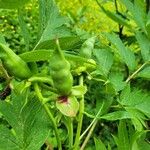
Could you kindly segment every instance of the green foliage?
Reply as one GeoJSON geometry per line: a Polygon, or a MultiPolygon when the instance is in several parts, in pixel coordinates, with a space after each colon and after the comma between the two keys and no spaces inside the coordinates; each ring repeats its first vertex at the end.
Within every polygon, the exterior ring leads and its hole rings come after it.
{"type": "Polygon", "coordinates": [[[41,105],[37,99],[37,98],[31,96],[29,99],[28,91],[24,91],[23,93],[17,94],[13,93],[12,96],[12,102],[1,102],[0,105],[0,110],[8,122],[12,129],[11,132],[7,127],[1,126],[0,135],[1,135],[0,140],[0,146],[2,150],[7,148],[8,146],[8,149],[12,149],[16,150],[23,149],[30,150],[28,149],[36,150],[40,148],[41,146],[45,141],[49,133],[49,128],[47,128],[51,125],[47,122],[47,117],[41,105]]]}
{"type": "MultiPolygon", "coordinates": [[[[85,149],[90,150],[94,149],[99,150],[117,150],[136,150],[149,149],[149,132],[148,128],[150,116],[150,97],[149,92],[150,66],[150,20],[148,6],[146,1],[140,0],[90,1],[64,1],[57,1],[57,3],[53,0],[41,0],[37,1],[31,1],[27,5],[25,1],[16,1],[16,3],[8,4],[5,0],[5,9],[1,9],[2,15],[0,18],[1,25],[0,34],[0,91],[0,149],[17,150],[39,150],[56,149],[61,150],[65,149],[74,150],[85,149]],[[30,75],[23,78],[17,75],[24,74],[23,70],[30,71],[30,75]],[[17,64],[21,59],[26,67],[17,64]],[[5,61],[9,61],[6,66],[4,60],[5,56],[5,61]],[[103,30],[108,32],[98,32],[103,30]],[[60,6],[60,10],[56,4],[60,6]],[[95,21],[95,18],[100,21],[95,21]],[[69,7],[76,5],[76,7],[69,7]],[[75,8],[79,6],[78,10],[75,8]]],[[[0,1],[0,4],[4,3],[4,1],[0,1]]]]}
{"type": "Polygon", "coordinates": [[[22,6],[30,0],[21,0],[23,1],[17,0],[1,0],[0,3],[0,8],[7,9],[14,9],[18,8],[22,6]]]}

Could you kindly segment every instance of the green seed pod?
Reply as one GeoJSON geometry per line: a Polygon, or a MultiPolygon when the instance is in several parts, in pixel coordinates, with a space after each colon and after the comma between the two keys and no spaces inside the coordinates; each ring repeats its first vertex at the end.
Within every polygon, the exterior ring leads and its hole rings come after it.
{"type": "Polygon", "coordinates": [[[20,79],[25,79],[30,77],[31,76],[31,72],[27,64],[17,55],[9,48],[3,44],[0,43],[0,57],[2,61],[4,67],[10,75],[20,79]]]}
{"type": "Polygon", "coordinates": [[[51,62],[50,67],[51,65],[51,75],[53,80],[54,86],[57,90],[59,93],[59,94],[64,96],[69,95],[70,92],[73,84],[73,79],[72,75],[70,71],[70,63],[66,60],[62,51],[60,48],[58,40],[56,42],[57,48],[54,52],[50,61],[51,62]]]}
{"type": "Polygon", "coordinates": [[[88,39],[83,43],[81,48],[79,52],[81,56],[86,58],[90,59],[92,55],[92,50],[93,50],[96,37],[92,37],[88,39]]]}

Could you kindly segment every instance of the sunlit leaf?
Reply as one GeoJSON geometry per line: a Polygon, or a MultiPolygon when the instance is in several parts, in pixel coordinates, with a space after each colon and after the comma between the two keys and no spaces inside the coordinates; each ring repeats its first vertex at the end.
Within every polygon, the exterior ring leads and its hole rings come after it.
{"type": "Polygon", "coordinates": [[[137,40],[140,46],[141,51],[141,55],[142,55],[144,61],[147,62],[145,61],[150,61],[150,41],[146,36],[146,35],[139,32],[137,32],[136,35],[137,40]]]}
{"type": "Polygon", "coordinates": [[[76,98],[77,97],[71,96],[69,97],[60,97],[59,100],[56,101],[56,106],[62,114],[63,114],[70,117],[75,117],[77,113],[79,108],[79,104],[76,98]]]}
{"type": "Polygon", "coordinates": [[[116,46],[117,49],[119,54],[122,59],[126,64],[130,70],[134,70],[136,66],[135,56],[133,52],[127,47],[125,47],[125,46],[119,37],[112,33],[113,34],[107,33],[105,33],[106,36],[111,43],[116,46]]]}
{"type": "Polygon", "coordinates": [[[101,72],[102,71],[103,74],[107,76],[110,70],[113,63],[113,55],[109,50],[105,49],[94,49],[94,52],[93,53],[96,58],[98,66],[98,68],[101,72]]]}
{"type": "Polygon", "coordinates": [[[130,113],[129,113],[126,111],[114,111],[116,112],[109,113],[100,117],[101,118],[103,119],[112,121],[126,119],[130,119],[131,117],[130,113]]]}
{"type": "MultiPolygon", "coordinates": [[[[50,125],[47,121],[47,116],[42,108],[41,104],[40,103],[36,98],[32,98],[31,94],[30,96],[30,100],[29,100],[27,95],[30,94],[26,91],[28,90],[26,90],[20,94],[12,94],[12,103],[8,102],[0,102],[0,111],[8,122],[14,131],[15,135],[13,139],[14,140],[14,144],[20,149],[32,150],[36,150],[40,148],[42,146],[46,139],[49,133],[49,129],[48,126],[50,125]]],[[[5,143],[1,143],[7,147],[7,142],[5,143]]],[[[8,139],[13,137],[11,135],[9,138],[8,139]]],[[[1,144],[0,146],[1,148],[1,144]]]]}

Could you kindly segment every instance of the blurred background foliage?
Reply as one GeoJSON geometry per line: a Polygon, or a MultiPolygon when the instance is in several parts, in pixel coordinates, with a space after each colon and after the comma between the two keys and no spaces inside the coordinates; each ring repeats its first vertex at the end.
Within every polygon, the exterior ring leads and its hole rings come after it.
{"type": "MultiPolygon", "coordinates": [[[[98,35],[100,31],[101,32],[110,31],[114,30],[113,31],[117,30],[117,28],[118,24],[113,21],[104,14],[100,9],[96,2],[97,1],[89,0],[76,0],[72,1],[68,0],[60,1],[62,0],[56,0],[57,3],[62,15],[68,16],[70,20],[70,25],[73,25],[70,27],[72,27],[76,29],[81,29],[98,35]]],[[[23,38],[22,38],[20,33],[21,31],[19,26],[17,25],[19,24],[17,16],[17,10],[2,10],[1,8],[0,13],[0,32],[5,36],[7,43],[9,43],[10,48],[11,48],[16,50],[19,54],[22,48],[23,50],[25,46],[23,38]]],[[[22,10],[24,17],[24,19],[27,24],[28,28],[31,38],[31,43],[34,45],[38,28],[38,5],[37,0],[32,0],[27,6],[26,4],[25,10],[22,10]]],[[[103,3],[106,9],[112,10],[116,11],[115,10],[114,2],[111,0],[108,1],[104,1],[103,3]]]]}

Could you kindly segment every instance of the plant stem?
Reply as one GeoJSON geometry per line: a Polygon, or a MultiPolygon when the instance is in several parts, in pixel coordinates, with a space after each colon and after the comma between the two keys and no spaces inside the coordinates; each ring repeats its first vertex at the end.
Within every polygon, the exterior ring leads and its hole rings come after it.
{"type": "Polygon", "coordinates": [[[73,143],[73,125],[72,118],[68,118],[68,127],[69,141],[69,149],[72,149],[73,143]]]}
{"type": "Polygon", "coordinates": [[[104,101],[101,107],[96,115],[93,120],[87,128],[82,134],[80,137],[80,141],[83,137],[88,131],[95,122],[97,122],[97,119],[101,112],[104,105],[104,101]]]}
{"type": "Polygon", "coordinates": [[[144,68],[143,67],[149,62],[146,62],[141,66],[132,74],[127,78],[125,82],[128,83],[140,70],[144,68]]]}
{"type": "MultiPolygon", "coordinates": [[[[83,118],[84,108],[84,95],[82,95],[80,102],[79,113],[78,120],[79,118],[77,129],[76,138],[75,139],[74,150],[78,150],[79,149],[80,139],[80,135],[82,127],[83,118]]],[[[83,76],[81,76],[80,79],[80,85],[83,85],[83,76]]]]}
{"type": "Polygon", "coordinates": [[[56,136],[58,147],[59,150],[62,150],[61,143],[59,135],[58,130],[55,119],[54,118],[48,106],[44,103],[44,99],[40,91],[39,87],[37,83],[35,83],[34,86],[35,91],[37,96],[42,104],[49,118],[53,125],[54,131],[56,136]]]}
{"type": "Polygon", "coordinates": [[[95,128],[98,121],[95,121],[89,132],[82,145],[80,149],[80,150],[84,150],[85,147],[91,136],[93,132],[94,128],[95,128]]]}

